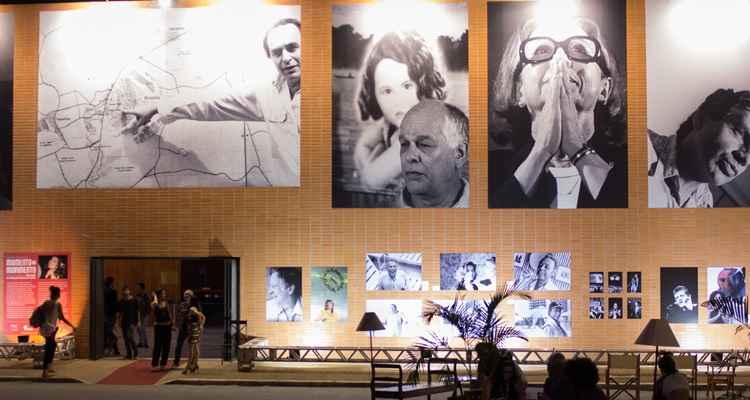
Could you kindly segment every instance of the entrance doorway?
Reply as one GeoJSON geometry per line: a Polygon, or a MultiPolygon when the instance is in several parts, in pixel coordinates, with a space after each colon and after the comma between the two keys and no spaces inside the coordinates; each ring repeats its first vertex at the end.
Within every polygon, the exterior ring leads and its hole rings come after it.
{"type": "MultiPolygon", "coordinates": [[[[126,287],[134,297],[141,293],[141,283],[145,289],[144,303],[153,297],[153,292],[159,289],[165,289],[175,317],[175,328],[170,346],[170,361],[175,359],[175,349],[181,322],[179,306],[185,292],[189,290],[194,293],[206,318],[205,328],[201,341],[201,357],[231,360],[233,344],[232,339],[234,331],[230,321],[237,320],[239,315],[239,259],[219,257],[198,258],[95,257],[91,259],[90,274],[91,311],[90,326],[90,358],[117,357],[112,346],[105,346],[114,310],[111,302],[113,293],[105,288],[105,281],[111,280],[119,302],[126,287]]],[[[145,337],[149,347],[137,349],[139,358],[150,358],[153,350],[153,330],[151,316],[145,319],[145,337]]],[[[116,325],[113,331],[121,358],[126,355],[120,327],[116,325]]],[[[181,352],[182,363],[187,361],[189,354],[189,345],[186,339],[181,352]]],[[[137,344],[140,340],[137,334],[135,340],[137,344]]]]}

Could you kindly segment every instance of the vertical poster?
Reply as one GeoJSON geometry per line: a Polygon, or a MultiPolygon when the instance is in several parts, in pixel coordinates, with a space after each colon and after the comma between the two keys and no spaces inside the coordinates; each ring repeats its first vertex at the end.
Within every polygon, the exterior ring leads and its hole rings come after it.
{"type": "Polygon", "coordinates": [[[583,0],[575,2],[491,2],[487,3],[488,43],[488,196],[490,208],[626,208],[628,203],[627,113],[626,100],[626,4],[624,0],[583,0]],[[566,121],[558,125],[553,121],[566,121]]]}
{"type": "Polygon", "coordinates": [[[422,300],[411,300],[394,299],[390,300],[366,300],[366,312],[375,312],[386,329],[374,332],[374,336],[399,337],[419,337],[425,332],[425,328],[422,316],[422,300]]]}
{"type": "Polygon", "coordinates": [[[603,303],[603,298],[599,297],[593,297],[589,299],[589,319],[604,319],[604,315],[605,315],[603,303]]]}
{"type": "Polygon", "coordinates": [[[49,287],[54,286],[60,288],[61,296],[59,301],[63,307],[63,311],[68,319],[72,316],[70,277],[71,270],[70,261],[71,257],[69,253],[5,253],[3,266],[5,299],[4,304],[4,328],[6,335],[16,333],[27,334],[38,330],[29,325],[29,319],[35,307],[49,299],[49,287]]]}
{"type": "Polygon", "coordinates": [[[537,252],[535,253],[514,253],[514,287],[516,290],[533,291],[566,291],[570,290],[571,280],[571,252],[559,252],[553,253],[537,252]]]}
{"type": "Polygon", "coordinates": [[[603,289],[604,285],[603,281],[604,273],[602,272],[589,272],[589,293],[603,293],[603,289]]]}
{"type": "Polygon", "coordinates": [[[698,309],[699,305],[697,300],[698,284],[697,267],[661,267],[661,279],[660,285],[661,293],[661,317],[672,323],[698,323],[698,309]]]}
{"type": "Polygon", "coordinates": [[[609,298],[608,301],[609,308],[608,309],[608,313],[609,319],[623,319],[623,307],[621,298],[609,298]]]}
{"type": "Polygon", "coordinates": [[[37,188],[132,188],[300,186],[301,27],[299,6],[266,5],[250,1],[226,5],[162,9],[121,6],[117,5],[62,11],[44,11],[39,14],[39,43],[37,173],[37,188]]]}
{"type": "Polygon", "coordinates": [[[12,205],[12,122],[13,87],[14,36],[15,30],[13,13],[0,13],[0,210],[10,209],[12,205]]]}
{"type": "Polygon", "coordinates": [[[642,298],[627,297],[627,319],[641,319],[642,315],[642,298]]]}
{"type": "Polygon", "coordinates": [[[750,3],[743,1],[708,2],[677,0],[651,0],[645,2],[646,20],[647,132],[637,133],[644,136],[648,146],[647,167],[638,172],[648,176],[648,204],[650,208],[683,208],[750,207],[750,173],[746,172],[750,134],[750,75],[747,68],[750,63],[750,42],[747,31],[747,17],[750,13],[750,3]]]}
{"type": "Polygon", "coordinates": [[[268,267],[267,273],[266,320],[270,322],[298,322],[303,321],[302,294],[302,267],[268,267]]]}
{"type": "Polygon", "coordinates": [[[558,300],[548,300],[540,299],[538,300],[514,300],[514,327],[520,331],[527,337],[568,337],[572,336],[570,299],[558,300]]]}
{"type": "Polygon", "coordinates": [[[495,291],[496,287],[496,255],[493,253],[442,253],[440,256],[440,290],[466,290],[470,291],[485,290],[495,291]]]}
{"type": "Polygon", "coordinates": [[[368,253],[365,258],[365,280],[366,290],[383,291],[417,291],[422,290],[423,284],[421,277],[422,275],[422,253],[368,253]]]}
{"type": "Polygon", "coordinates": [[[352,208],[392,207],[399,208],[465,208],[469,207],[468,50],[468,11],[465,3],[415,3],[401,2],[397,5],[383,2],[377,4],[333,5],[333,153],[333,207],[352,208]]]}
{"type": "Polygon", "coordinates": [[[627,293],[641,293],[642,289],[642,276],[641,272],[634,272],[630,271],[632,272],[627,272],[627,293]]]}
{"type": "Polygon", "coordinates": [[[713,304],[709,308],[709,323],[728,323],[735,324],[747,321],[747,301],[745,275],[745,268],[737,266],[719,266],[707,268],[707,288],[708,300],[713,300],[722,305],[716,308],[713,304]]]}
{"type": "Polygon", "coordinates": [[[622,272],[608,272],[608,289],[609,293],[613,294],[618,293],[622,293],[623,289],[622,272]]]}
{"type": "Polygon", "coordinates": [[[312,293],[311,297],[310,314],[312,321],[321,322],[329,322],[346,321],[348,318],[348,304],[347,300],[348,282],[348,269],[345,267],[313,267],[311,270],[311,289],[312,293]]]}

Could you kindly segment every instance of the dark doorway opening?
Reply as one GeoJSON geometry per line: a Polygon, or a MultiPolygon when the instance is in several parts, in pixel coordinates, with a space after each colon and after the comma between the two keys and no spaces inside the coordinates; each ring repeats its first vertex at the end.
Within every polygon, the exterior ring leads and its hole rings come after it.
{"type": "MultiPolygon", "coordinates": [[[[206,318],[205,328],[201,341],[201,357],[232,360],[232,335],[230,321],[239,319],[239,259],[223,257],[193,258],[95,257],[91,261],[90,288],[91,295],[90,358],[117,357],[111,346],[105,346],[107,333],[111,329],[114,311],[112,307],[113,292],[105,288],[105,278],[110,277],[114,280],[112,287],[116,292],[118,302],[122,298],[123,290],[126,286],[134,297],[139,298],[141,282],[145,287],[144,305],[153,296],[153,292],[160,288],[164,288],[175,316],[175,328],[170,346],[170,361],[174,360],[177,341],[181,324],[180,307],[185,292],[189,290],[194,293],[206,318]]],[[[153,349],[153,317],[150,313],[145,319],[143,334],[149,347],[137,349],[139,358],[146,359],[151,357],[153,349]]],[[[125,355],[125,346],[119,325],[115,324],[115,328],[111,330],[115,335],[120,358],[125,355]]],[[[189,346],[186,340],[181,350],[181,362],[185,362],[189,355],[189,346]]],[[[134,335],[136,343],[142,342],[140,335],[134,335]]]]}

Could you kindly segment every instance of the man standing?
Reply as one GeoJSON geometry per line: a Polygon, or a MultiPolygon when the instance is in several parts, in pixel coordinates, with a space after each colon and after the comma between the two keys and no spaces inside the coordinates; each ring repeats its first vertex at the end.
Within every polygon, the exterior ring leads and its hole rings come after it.
{"type": "Polygon", "coordinates": [[[675,135],[665,136],[649,131],[648,136],[649,147],[648,194],[650,208],[687,208],[714,207],[714,201],[710,186],[720,186],[732,181],[745,171],[748,165],[748,147],[750,143],[750,91],[735,91],[731,89],[720,89],[709,95],[705,100],[680,126],[675,135]]]}
{"type": "Polygon", "coordinates": [[[60,288],[53,286],[49,286],[50,295],[50,299],[44,302],[41,306],[44,312],[44,320],[39,329],[39,334],[44,337],[45,341],[44,349],[42,378],[46,378],[55,371],[50,367],[54,359],[54,355],[56,350],[56,336],[58,329],[58,320],[62,321],[72,328],[74,332],[76,328],[65,318],[61,304],[59,303],[60,293],[60,288]]]}
{"type": "Polygon", "coordinates": [[[376,290],[407,290],[407,280],[405,275],[398,267],[398,263],[386,253],[384,253],[380,259],[381,268],[385,267],[385,272],[381,271],[381,277],[375,289],[376,290]]]}
{"type": "Polygon", "coordinates": [[[114,333],[114,329],[118,311],[118,298],[117,291],[114,287],[114,278],[110,276],[105,279],[104,298],[104,349],[105,355],[121,356],[117,344],[117,338],[114,333]]]}
{"type": "Polygon", "coordinates": [[[175,356],[172,368],[179,368],[182,350],[185,341],[190,335],[189,323],[190,309],[191,307],[195,307],[198,311],[202,311],[200,303],[192,290],[188,289],[183,293],[183,301],[179,304],[178,314],[180,321],[179,330],[175,348],[175,356]]]}
{"type": "Polygon", "coordinates": [[[468,119],[462,110],[441,101],[428,99],[422,101],[405,114],[400,130],[400,154],[402,171],[406,181],[405,187],[394,203],[394,207],[407,208],[467,208],[469,201],[469,182],[462,177],[462,170],[468,162],[468,119]]]}
{"type": "Polygon", "coordinates": [[[144,348],[149,348],[146,332],[147,319],[150,313],[150,306],[151,300],[145,288],[145,284],[139,281],[136,296],[139,303],[139,319],[140,323],[138,326],[138,338],[139,336],[137,347],[144,348]]]}
{"type": "Polygon", "coordinates": [[[128,112],[138,117],[138,121],[128,126],[126,130],[137,128],[135,142],[142,142],[161,131],[161,126],[183,119],[206,121],[252,121],[265,122],[268,131],[274,143],[273,152],[274,165],[267,171],[270,183],[275,186],[299,186],[299,143],[301,76],[301,42],[300,23],[297,19],[287,18],[279,21],[266,33],[263,44],[266,55],[274,65],[278,73],[275,80],[263,83],[256,90],[226,97],[212,101],[182,104],[166,101],[159,105],[158,109],[150,108],[128,112]]]}
{"type": "Polygon", "coordinates": [[[118,306],[120,327],[122,332],[124,344],[126,349],[126,355],[124,359],[135,360],[138,355],[134,337],[137,329],[142,323],[139,317],[139,303],[137,299],[133,297],[127,286],[123,288],[121,299],[118,306]]]}

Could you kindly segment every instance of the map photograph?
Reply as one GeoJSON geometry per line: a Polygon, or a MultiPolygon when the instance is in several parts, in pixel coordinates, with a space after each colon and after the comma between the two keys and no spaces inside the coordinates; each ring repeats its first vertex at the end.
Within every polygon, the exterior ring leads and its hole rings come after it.
{"type": "Polygon", "coordinates": [[[118,6],[77,10],[40,12],[39,23],[38,125],[37,140],[37,188],[119,188],[299,186],[299,130],[301,59],[300,10],[298,6],[253,5],[236,8],[217,6],[161,10],[118,6]]]}

